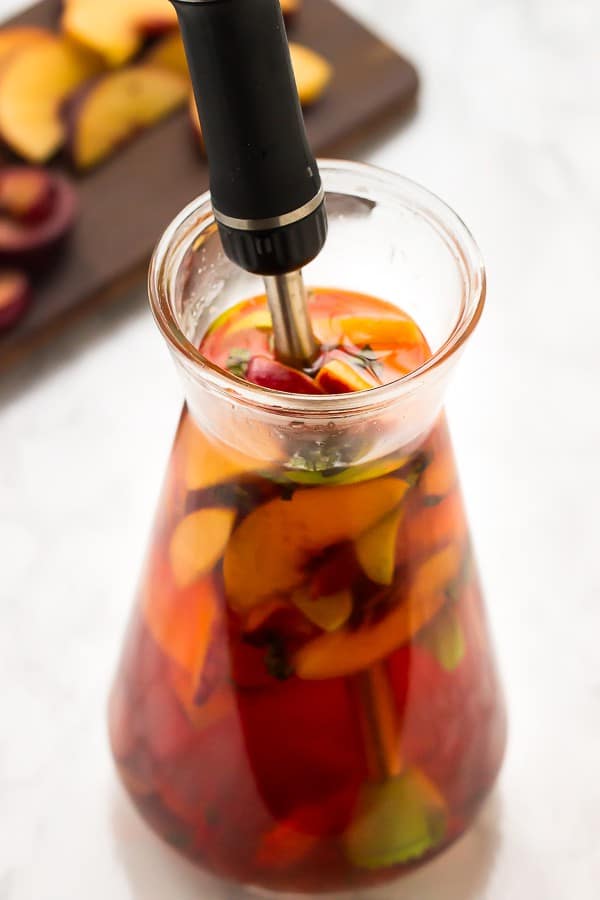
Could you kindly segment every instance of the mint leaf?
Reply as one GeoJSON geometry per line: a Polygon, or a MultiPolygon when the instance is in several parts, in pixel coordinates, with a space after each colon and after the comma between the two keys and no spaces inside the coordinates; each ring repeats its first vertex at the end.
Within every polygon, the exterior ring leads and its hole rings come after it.
{"type": "Polygon", "coordinates": [[[231,350],[225,365],[228,370],[233,374],[241,378],[245,378],[251,357],[251,352],[244,348],[235,348],[231,350]]]}
{"type": "Polygon", "coordinates": [[[359,351],[355,352],[345,348],[347,352],[351,355],[358,366],[370,372],[373,376],[378,377],[381,373],[383,368],[377,353],[370,344],[365,344],[359,351]]]}

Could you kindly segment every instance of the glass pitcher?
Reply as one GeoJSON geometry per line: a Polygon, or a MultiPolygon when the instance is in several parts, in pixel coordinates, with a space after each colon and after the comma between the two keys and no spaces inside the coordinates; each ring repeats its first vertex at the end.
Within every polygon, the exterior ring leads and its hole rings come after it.
{"type": "Polygon", "coordinates": [[[430,858],[456,839],[473,819],[497,776],[505,746],[505,714],[488,633],[479,580],[442,405],[448,378],[480,316],[485,296],[485,276],[478,249],[461,220],[437,198],[404,178],[356,163],[321,162],[331,232],[324,251],[305,271],[307,284],[363,292],[402,306],[423,329],[433,355],[422,367],[390,384],[356,394],[299,396],[259,388],[213,366],[196,348],[211,322],[233,305],[260,292],[260,282],[234,267],[224,256],[207,194],[190,204],[167,229],[154,254],[148,281],[152,310],[182,378],[186,401],[175,439],[137,601],[110,701],[110,738],[120,777],[141,814],[167,841],[216,876],[260,889],[305,892],[367,888],[430,858]],[[316,606],[301,605],[302,587],[317,563],[328,573],[316,606]],[[338,591],[340,572],[349,586],[338,591]]]}

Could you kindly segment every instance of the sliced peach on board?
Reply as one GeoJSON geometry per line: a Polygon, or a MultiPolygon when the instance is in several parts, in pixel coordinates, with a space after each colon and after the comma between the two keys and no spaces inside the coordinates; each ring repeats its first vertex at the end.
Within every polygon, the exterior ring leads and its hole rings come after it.
{"type": "Polygon", "coordinates": [[[405,481],[390,477],[371,483],[296,491],[290,500],[275,499],[261,506],[248,515],[233,533],[226,549],[224,559],[224,577],[229,602],[236,611],[247,611],[266,600],[299,587],[306,579],[306,566],[310,559],[330,546],[354,540],[402,502],[406,489],[405,481]]]}
{"type": "Polygon", "coordinates": [[[9,58],[0,73],[0,136],[14,152],[32,162],[43,162],[53,156],[62,145],[65,138],[65,129],[60,117],[60,108],[65,99],[82,84],[100,72],[103,67],[98,56],[64,38],[49,37],[24,47],[9,58]]]}
{"type": "Polygon", "coordinates": [[[185,103],[188,90],[185,79],[177,73],[153,65],[141,64],[105,74],[88,86],[70,106],[67,113],[70,156],[78,169],[87,170],[99,164],[140,131],[153,125],[185,103]]]}
{"type": "Polygon", "coordinates": [[[338,359],[332,359],[320,369],[316,379],[317,385],[325,392],[331,394],[350,393],[369,389],[377,385],[373,380],[369,381],[357,372],[352,365],[338,359]]]}
{"type": "Polygon", "coordinates": [[[52,33],[42,28],[30,26],[16,26],[0,28],[0,68],[8,57],[17,51],[38,41],[53,37],[52,33]]]}
{"type": "Polygon", "coordinates": [[[391,607],[388,613],[378,621],[353,630],[343,629],[330,634],[324,634],[307,643],[297,651],[293,660],[295,672],[300,678],[309,679],[338,678],[366,669],[412,639],[438,612],[447,601],[446,588],[458,577],[462,561],[462,551],[459,544],[452,544],[429,558],[417,569],[404,597],[399,596],[397,604],[391,607]]]}
{"type": "Polygon", "coordinates": [[[169,555],[174,578],[178,587],[185,588],[197,581],[211,570],[222,555],[232,530],[236,515],[233,509],[207,508],[193,512],[180,521],[172,535],[169,547],[169,555]]]}
{"type": "Polygon", "coordinates": [[[190,91],[189,100],[189,117],[194,135],[202,152],[205,153],[206,150],[199,115],[194,93],[190,91]]]}
{"type": "MultiPolygon", "coordinates": [[[[300,101],[304,107],[314,104],[324,93],[332,77],[333,69],[324,57],[307,47],[291,42],[290,49],[293,69],[300,101]]],[[[177,45],[175,37],[165,39],[164,46],[158,45],[148,53],[147,59],[155,64],[164,65],[172,70],[187,73],[187,64],[181,40],[177,45]]],[[[189,100],[189,113],[192,129],[202,150],[206,151],[201,124],[195,98],[192,91],[189,100]]]]}
{"type": "Polygon", "coordinates": [[[329,62],[319,53],[303,45],[290,41],[290,52],[297,89],[301,104],[305,107],[312,105],[323,95],[333,76],[333,69],[329,62]]]}
{"type": "Polygon", "coordinates": [[[27,311],[31,302],[31,291],[28,279],[22,272],[10,270],[0,271],[0,333],[8,330],[17,324],[27,311]]]}
{"type": "Polygon", "coordinates": [[[187,77],[188,75],[188,67],[183,42],[179,31],[173,31],[162,38],[155,43],[144,56],[144,62],[165,68],[187,77]]]}
{"type": "MultiPolygon", "coordinates": [[[[392,584],[395,570],[396,543],[399,526],[405,509],[401,507],[392,512],[356,540],[354,545],[357,558],[364,572],[370,580],[377,584],[388,586],[392,584]]],[[[408,482],[405,487],[408,491],[408,482]]]]}
{"type": "Polygon", "coordinates": [[[166,0],[89,0],[65,0],[62,21],[63,30],[75,40],[99,53],[109,66],[119,66],[132,57],[141,47],[145,36],[177,27],[177,17],[174,7],[166,0]]]}
{"type": "Polygon", "coordinates": [[[143,609],[145,621],[155,641],[168,657],[196,678],[202,668],[210,645],[221,621],[219,598],[211,577],[207,576],[184,590],[177,591],[162,567],[157,565],[149,572],[148,585],[143,595],[143,609]]]}

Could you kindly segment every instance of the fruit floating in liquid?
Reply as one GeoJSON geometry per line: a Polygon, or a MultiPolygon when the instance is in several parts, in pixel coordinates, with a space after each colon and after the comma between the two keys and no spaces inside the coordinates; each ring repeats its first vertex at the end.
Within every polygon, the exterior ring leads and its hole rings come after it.
{"type": "MultiPolygon", "coordinates": [[[[273,468],[210,442],[185,410],[178,430],[139,603],[111,700],[111,739],[121,775],[142,813],[166,839],[211,871],[228,878],[269,888],[310,892],[378,883],[437,852],[465,830],[495,779],[504,747],[504,716],[452,451],[443,417],[420,444],[367,464],[343,465],[322,453],[273,468]]],[[[219,316],[205,336],[200,349],[211,362],[265,388],[303,394],[348,393],[392,381],[422,365],[431,352],[413,319],[381,300],[347,292],[320,289],[310,295],[310,314],[322,352],[311,369],[300,373],[274,360],[271,321],[264,297],[247,301],[219,316]]]]}

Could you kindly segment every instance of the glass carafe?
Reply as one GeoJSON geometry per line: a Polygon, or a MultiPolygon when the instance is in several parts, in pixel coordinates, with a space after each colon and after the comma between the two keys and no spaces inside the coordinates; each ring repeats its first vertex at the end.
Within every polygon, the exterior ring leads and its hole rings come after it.
{"type": "Polygon", "coordinates": [[[110,737],[120,777],[141,814],[166,840],[216,876],[258,888],[312,893],[335,889],[362,889],[397,875],[443,849],[468,827],[496,778],[505,745],[505,713],[486,622],[479,579],[442,406],[447,380],[482,311],[486,279],[477,247],[463,223],[440,200],[403,178],[356,163],[321,162],[331,228],[324,252],[305,271],[307,284],[360,291],[399,305],[418,322],[433,352],[422,367],[390,384],[357,394],[304,396],[283,394],[249,384],[213,366],[197,350],[206,327],[233,304],[261,292],[260,282],[233,267],[223,254],[207,194],[190,204],[167,229],[154,254],[148,282],[153,313],[181,374],[186,400],[175,440],[134,613],[110,701],[110,737]]]}

